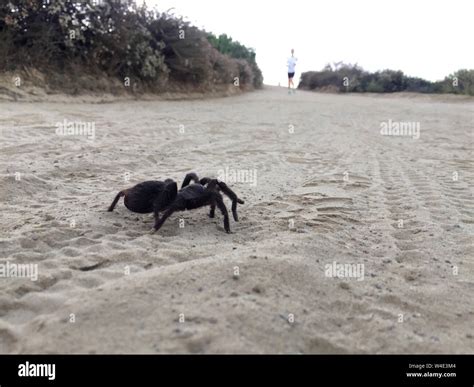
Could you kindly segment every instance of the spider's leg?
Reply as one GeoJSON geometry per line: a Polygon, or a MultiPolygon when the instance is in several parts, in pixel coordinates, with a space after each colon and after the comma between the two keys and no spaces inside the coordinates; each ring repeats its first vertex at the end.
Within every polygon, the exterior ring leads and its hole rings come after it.
{"type": "Polygon", "coordinates": [[[154,202],[154,207],[156,211],[160,211],[163,210],[171,204],[175,199],[177,195],[177,191],[178,191],[176,182],[172,181],[164,187],[162,192],[158,195],[154,202]]]}
{"type": "MultiPolygon", "coordinates": [[[[212,218],[216,217],[215,216],[215,212],[216,204],[215,200],[211,200],[209,217],[212,218]]],[[[212,181],[212,179],[208,178],[209,177],[205,177],[200,180],[200,184],[204,186],[208,184],[208,183],[212,181]]],[[[215,185],[217,184],[217,180],[213,180],[213,183],[206,187],[206,190],[209,191],[215,190],[215,185]]]]}
{"type": "Polygon", "coordinates": [[[160,219],[159,218],[159,212],[167,208],[175,199],[177,195],[177,186],[176,182],[172,182],[166,185],[164,189],[156,199],[154,202],[154,208],[155,228],[160,219]]]}
{"type": "Polygon", "coordinates": [[[215,192],[213,196],[214,196],[214,201],[224,217],[224,228],[227,233],[231,233],[230,229],[228,213],[227,209],[223,201],[223,199],[221,195],[217,192],[215,192]]]}
{"type": "Polygon", "coordinates": [[[207,177],[203,177],[205,178],[200,179],[199,184],[203,185],[204,186],[208,184],[211,180],[211,179],[207,177]]]}
{"type": "Polygon", "coordinates": [[[201,180],[201,185],[207,185],[206,187],[206,191],[211,192],[218,192],[216,189],[216,187],[218,183],[217,179],[214,179],[204,178],[202,179],[201,180]],[[202,182],[203,180],[207,180],[203,183],[202,182]]]}
{"type": "Polygon", "coordinates": [[[237,203],[244,204],[244,201],[238,198],[236,194],[223,182],[221,181],[217,181],[217,184],[222,192],[232,200],[232,210],[233,216],[235,221],[238,221],[237,207],[237,203]]]}
{"type": "Polygon", "coordinates": [[[116,205],[121,197],[125,196],[126,192],[127,191],[120,191],[116,196],[112,203],[111,204],[108,209],[109,212],[113,211],[116,205]]]}
{"type": "Polygon", "coordinates": [[[159,219],[159,213],[163,208],[159,205],[160,201],[156,200],[154,203],[154,220],[155,226],[159,219]]]}
{"type": "Polygon", "coordinates": [[[154,227],[155,231],[158,231],[164,223],[168,217],[172,215],[177,209],[175,206],[171,206],[164,212],[162,217],[161,218],[161,219],[156,218],[154,227]]]}
{"type": "Polygon", "coordinates": [[[188,173],[185,177],[182,184],[181,189],[187,186],[188,186],[192,179],[195,183],[199,183],[199,179],[196,173],[190,172],[192,173],[188,173]]]}

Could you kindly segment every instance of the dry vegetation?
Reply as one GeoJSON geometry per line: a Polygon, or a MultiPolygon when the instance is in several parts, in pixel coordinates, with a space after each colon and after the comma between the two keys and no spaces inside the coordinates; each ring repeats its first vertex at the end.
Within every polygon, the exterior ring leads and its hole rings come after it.
{"type": "Polygon", "coordinates": [[[0,73],[32,69],[44,75],[34,78],[49,88],[72,94],[95,91],[119,91],[128,85],[131,91],[161,92],[184,88],[205,91],[220,85],[233,85],[237,76],[241,89],[261,88],[263,78],[255,60],[255,52],[225,36],[216,37],[189,24],[181,18],[136,4],[133,0],[119,1],[105,0],[94,6],[91,2],[78,2],[67,0],[50,1],[47,6],[40,0],[14,0],[0,4],[0,73]]]}
{"type": "Polygon", "coordinates": [[[320,71],[310,71],[302,74],[298,88],[308,90],[350,92],[400,92],[404,91],[426,93],[448,93],[474,95],[474,70],[470,70],[462,69],[446,77],[443,81],[431,82],[420,78],[407,76],[402,71],[386,70],[371,73],[366,71],[361,67],[357,65],[346,64],[339,62],[332,65],[326,65],[324,69],[320,71]]]}

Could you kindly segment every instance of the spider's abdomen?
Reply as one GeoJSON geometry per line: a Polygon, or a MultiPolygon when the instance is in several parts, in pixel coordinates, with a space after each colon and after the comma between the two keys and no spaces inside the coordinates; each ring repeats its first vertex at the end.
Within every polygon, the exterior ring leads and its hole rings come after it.
{"type": "Polygon", "coordinates": [[[148,213],[153,212],[153,205],[154,201],[157,197],[163,190],[165,186],[165,183],[160,181],[145,181],[147,182],[140,183],[129,189],[125,193],[124,204],[130,211],[138,213],[148,213]]]}

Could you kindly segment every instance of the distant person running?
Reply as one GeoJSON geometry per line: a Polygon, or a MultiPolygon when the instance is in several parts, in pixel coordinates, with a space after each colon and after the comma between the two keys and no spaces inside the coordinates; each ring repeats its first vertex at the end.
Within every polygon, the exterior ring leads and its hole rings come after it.
{"type": "Polygon", "coordinates": [[[291,49],[291,57],[289,57],[287,61],[288,73],[288,91],[289,95],[291,92],[291,88],[293,85],[293,92],[295,92],[293,80],[293,78],[295,74],[295,68],[297,60],[297,59],[294,55],[294,49],[291,49]]]}

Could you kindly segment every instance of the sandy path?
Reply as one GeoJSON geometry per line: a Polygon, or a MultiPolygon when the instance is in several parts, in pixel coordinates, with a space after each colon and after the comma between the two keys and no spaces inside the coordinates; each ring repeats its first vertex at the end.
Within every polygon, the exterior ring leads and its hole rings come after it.
{"type": "Polygon", "coordinates": [[[330,95],[302,92],[289,96],[284,89],[270,88],[231,98],[192,101],[120,102],[109,104],[33,103],[0,103],[1,155],[0,263],[38,263],[39,279],[0,278],[0,352],[141,352],[261,352],[321,353],[354,352],[400,353],[404,352],[461,353],[474,352],[473,155],[474,101],[452,97],[330,95]],[[231,222],[232,235],[223,233],[221,214],[210,220],[205,209],[173,215],[156,235],[149,234],[153,217],[130,213],[121,202],[113,213],[104,212],[118,191],[143,180],[171,178],[180,181],[189,170],[212,177],[225,168],[257,171],[257,185],[241,182],[229,183],[247,203],[239,207],[240,223],[231,222]],[[418,121],[422,127],[420,139],[380,135],[380,122],[389,121],[418,121]],[[55,135],[55,123],[65,120],[95,122],[95,138],[55,135]],[[364,264],[364,279],[325,277],[325,264],[340,263],[364,264]],[[232,276],[237,265],[240,276],[232,276]]]}

